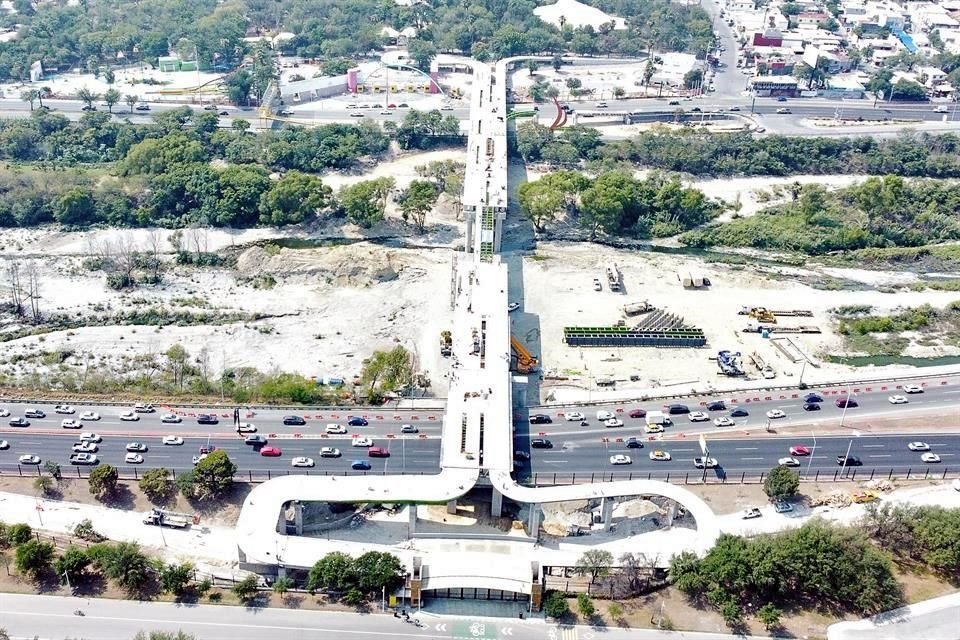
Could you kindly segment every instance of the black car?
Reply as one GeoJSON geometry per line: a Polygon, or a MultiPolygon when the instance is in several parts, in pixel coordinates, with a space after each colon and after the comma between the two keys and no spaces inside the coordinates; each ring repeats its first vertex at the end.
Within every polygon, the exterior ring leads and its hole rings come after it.
{"type": "Polygon", "coordinates": [[[737,407],[739,408],[732,409],[729,415],[733,418],[740,417],[748,417],[749,413],[746,409],[737,407]]]}
{"type": "Polygon", "coordinates": [[[777,98],[777,102],[786,102],[787,100],[788,99],[784,96],[780,96],[777,98]]]}
{"type": "Polygon", "coordinates": [[[835,405],[839,408],[853,408],[858,407],[858,402],[854,398],[850,397],[842,397],[844,398],[839,398],[835,401],[835,405]]]}
{"type": "Polygon", "coordinates": [[[668,407],[668,413],[671,415],[686,414],[691,413],[689,409],[686,405],[678,404],[673,404],[668,407]]]}
{"type": "Polygon", "coordinates": [[[548,449],[553,447],[552,442],[546,439],[538,439],[540,438],[529,441],[532,448],[539,448],[548,449]]]}
{"type": "Polygon", "coordinates": [[[805,396],[804,401],[807,403],[819,403],[823,402],[823,397],[815,393],[810,393],[805,396]]]}
{"type": "Polygon", "coordinates": [[[722,411],[726,409],[725,403],[722,401],[715,401],[710,403],[706,407],[708,411],[722,411]]]}
{"type": "MultiPolygon", "coordinates": [[[[306,423],[304,419],[300,416],[291,415],[289,416],[284,416],[282,421],[283,425],[290,426],[304,426],[306,423]]],[[[353,418],[351,418],[349,424],[354,425],[353,418]]]]}
{"type": "Polygon", "coordinates": [[[535,414],[529,418],[530,424],[549,424],[553,422],[550,416],[543,414],[535,414]]]}
{"type": "Polygon", "coordinates": [[[218,419],[216,416],[208,414],[201,414],[197,416],[197,423],[201,425],[214,425],[218,424],[218,419]]]}
{"type": "Polygon", "coordinates": [[[528,452],[520,450],[516,450],[513,456],[515,461],[526,461],[530,459],[530,455],[528,452]]]}
{"type": "Polygon", "coordinates": [[[698,113],[702,112],[702,109],[699,107],[693,107],[690,112],[694,112],[698,113]]]}
{"type": "Polygon", "coordinates": [[[804,411],[819,411],[821,408],[820,404],[816,403],[808,402],[803,405],[804,411]]]}
{"type": "Polygon", "coordinates": [[[643,443],[635,437],[629,437],[625,443],[627,448],[643,448],[643,443]]]}
{"type": "Polygon", "coordinates": [[[837,463],[839,466],[843,466],[847,467],[852,466],[861,466],[862,464],[861,460],[857,457],[853,456],[846,457],[843,455],[839,455],[841,456],[837,456],[837,463]]]}
{"type": "Polygon", "coordinates": [[[9,426],[14,427],[28,427],[31,423],[24,418],[18,417],[13,417],[9,422],[9,426]]]}
{"type": "MultiPolygon", "coordinates": [[[[348,426],[368,426],[368,420],[360,416],[353,416],[348,419],[348,426]]],[[[302,422],[299,424],[303,424],[302,422]]]]}
{"type": "Polygon", "coordinates": [[[42,410],[36,409],[29,409],[24,412],[24,416],[27,418],[45,418],[46,414],[42,410]]]}

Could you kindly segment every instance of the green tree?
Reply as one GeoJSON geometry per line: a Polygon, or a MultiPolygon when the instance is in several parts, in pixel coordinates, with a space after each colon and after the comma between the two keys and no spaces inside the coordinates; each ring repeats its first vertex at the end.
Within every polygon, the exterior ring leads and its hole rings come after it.
{"type": "Polygon", "coordinates": [[[285,601],[286,595],[294,585],[291,579],[284,577],[279,577],[274,582],[272,588],[273,592],[278,594],[282,601],[285,601]]]}
{"type": "Polygon", "coordinates": [[[150,500],[156,503],[164,503],[174,496],[176,488],[171,477],[171,472],[165,468],[147,469],[143,474],[139,481],[139,487],[150,500]]]}
{"type": "Polygon", "coordinates": [[[182,631],[172,632],[154,631],[146,632],[140,630],[132,640],[196,640],[195,636],[186,633],[182,631]]]}
{"type": "MultiPolygon", "coordinates": [[[[179,485],[182,493],[187,497],[202,500],[210,500],[222,498],[231,488],[237,469],[236,464],[232,462],[225,451],[218,449],[213,451],[197,464],[189,474],[190,481],[188,486],[179,485]]],[[[180,478],[189,475],[184,474],[176,479],[180,483],[180,478]]]]}
{"type": "Polygon", "coordinates": [[[114,466],[103,464],[98,466],[90,472],[88,483],[90,493],[100,499],[108,497],[114,493],[117,487],[119,476],[118,471],[114,466]]]}
{"type": "Polygon", "coordinates": [[[429,72],[431,63],[433,59],[438,53],[437,47],[430,41],[419,38],[415,38],[408,45],[409,58],[413,61],[414,65],[423,71],[429,72]]]}
{"type": "Polygon", "coordinates": [[[332,589],[343,591],[357,584],[357,578],[353,558],[343,552],[332,552],[325,555],[313,565],[309,572],[306,587],[308,591],[313,592],[325,589],[332,589]]]}
{"type": "Polygon", "coordinates": [[[29,89],[21,92],[20,97],[21,100],[29,103],[30,107],[30,111],[32,112],[34,108],[34,103],[39,97],[39,92],[35,89],[29,89]]]}
{"type": "Polygon", "coordinates": [[[31,527],[27,524],[17,523],[18,524],[9,525],[6,530],[6,543],[11,546],[18,546],[32,539],[33,535],[31,527]]]}
{"type": "Polygon", "coordinates": [[[161,589],[165,592],[173,594],[177,596],[182,596],[193,578],[194,572],[194,566],[190,563],[185,563],[181,564],[172,564],[162,566],[158,573],[158,579],[161,589]]]}
{"type": "Polygon", "coordinates": [[[398,198],[399,207],[405,220],[410,219],[414,222],[418,232],[422,233],[425,228],[426,215],[431,211],[439,196],[439,192],[433,183],[423,180],[413,180],[398,198]]]}
{"type": "Polygon", "coordinates": [[[17,572],[35,580],[50,568],[54,553],[54,548],[51,543],[34,540],[29,540],[15,547],[15,567],[17,572]]]}
{"type": "Polygon", "coordinates": [[[410,354],[403,346],[398,346],[389,351],[374,351],[370,358],[365,361],[360,377],[361,384],[365,389],[368,400],[375,403],[381,401],[387,393],[405,389],[411,382],[413,377],[413,362],[410,354]]]}
{"type": "Polygon", "coordinates": [[[799,476],[786,466],[779,465],[770,470],[764,482],[764,492],[772,499],[779,499],[792,497],[796,495],[799,489],[799,476]]]}
{"type": "Polygon", "coordinates": [[[582,82],[579,78],[573,77],[568,77],[565,81],[566,87],[572,91],[582,88],[582,82]]]}
{"type": "Polygon", "coordinates": [[[75,585],[86,578],[86,571],[91,562],[90,558],[85,550],[74,546],[68,546],[56,561],[54,567],[56,572],[62,581],[75,585]]]}
{"type": "Polygon", "coordinates": [[[372,180],[362,181],[342,188],[338,194],[338,202],[350,221],[364,228],[369,228],[383,220],[388,195],[395,185],[395,180],[389,176],[372,180]]]}
{"type": "Polygon", "coordinates": [[[254,79],[248,71],[242,69],[235,72],[229,76],[226,82],[227,95],[231,102],[236,105],[248,105],[251,91],[254,83],[254,79]]]}
{"type": "Polygon", "coordinates": [[[78,90],[77,95],[80,100],[84,102],[89,109],[93,109],[93,102],[99,99],[99,94],[85,87],[83,87],[78,90]]]}
{"type": "Polygon", "coordinates": [[[248,604],[259,595],[259,582],[256,575],[249,575],[233,586],[232,591],[237,598],[243,603],[248,604]]]}
{"type": "Polygon", "coordinates": [[[133,114],[134,108],[139,101],[139,96],[132,94],[126,94],[124,97],[124,101],[128,106],[131,114],[132,112],[133,114]]]}
{"type": "Polygon", "coordinates": [[[136,543],[123,542],[115,544],[99,544],[91,546],[88,550],[88,554],[94,565],[102,571],[104,575],[116,582],[118,586],[131,595],[139,595],[145,592],[153,579],[153,572],[150,561],[140,550],[136,543]]]}
{"type": "Polygon", "coordinates": [[[390,553],[371,551],[363,554],[355,559],[353,563],[353,569],[356,574],[358,588],[365,593],[380,592],[383,588],[391,592],[403,583],[404,567],[398,558],[390,553]]]}
{"type": "Polygon", "coordinates": [[[37,477],[34,481],[34,488],[43,496],[48,496],[52,494],[55,487],[56,483],[52,477],[45,475],[37,477]]]}
{"type": "Polygon", "coordinates": [[[531,220],[537,232],[541,232],[556,219],[557,214],[563,209],[565,202],[565,195],[561,190],[551,185],[545,184],[540,181],[522,183],[518,189],[518,198],[523,214],[531,220]]]}
{"type": "Polygon", "coordinates": [[[589,575],[591,584],[598,578],[609,574],[610,568],[613,563],[613,556],[611,552],[600,549],[593,549],[585,552],[579,557],[575,565],[574,570],[577,575],[589,575]]]}
{"type": "Polygon", "coordinates": [[[619,621],[623,618],[624,612],[623,606],[616,602],[612,602],[607,606],[607,611],[612,620],[619,621]]]}
{"type": "Polygon", "coordinates": [[[764,625],[767,631],[772,631],[780,627],[782,615],[782,611],[777,607],[770,603],[766,603],[756,611],[756,616],[759,622],[764,625]]]}
{"type": "Polygon", "coordinates": [[[578,613],[583,617],[589,619],[595,614],[596,610],[592,600],[588,594],[584,593],[579,593],[577,596],[577,605],[578,613]]]}
{"type": "Polygon", "coordinates": [[[702,88],[704,77],[704,73],[702,68],[697,67],[697,68],[692,69],[685,74],[683,78],[684,86],[687,89],[702,88]]]}
{"type": "Polygon", "coordinates": [[[118,91],[116,89],[110,88],[104,94],[103,98],[108,108],[108,112],[112,114],[112,109],[115,105],[119,103],[122,98],[122,94],[118,91]]]}
{"type": "Polygon", "coordinates": [[[919,83],[901,77],[892,87],[892,93],[889,95],[891,100],[921,101],[927,99],[926,89],[919,83]]]}
{"type": "Polygon", "coordinates": [[[96,221],[97,207],[93,195],[89,189],[77,187],[64,192],[54,203],[54,219],[61,224],[75,226],[89,225],[96,221]]]}
{"type": "Polygon", "coordinates": [[[528,71],[528,75],[532,77],[536,72],[539,68],[539,63],[535,60],[529,58],[526,62],[526,67],[528,71]]]}
{"type": "Polygon", "coordinates": [[[260,223],[278,226],[289,224],[298,224],[306,220],[320,210],[330,205],[332,190],[317,177],[293,170],[286,173],[281,179],[274,182],[268,191],[260,197],[260,223]]]}
{"type": "Polygon", "coordinates": [[[569,606],[563,593],[555,591],[551,591],[545,600],[544,609],[546,616],[555,619],[562,619],[569,614],[569,606]]]}

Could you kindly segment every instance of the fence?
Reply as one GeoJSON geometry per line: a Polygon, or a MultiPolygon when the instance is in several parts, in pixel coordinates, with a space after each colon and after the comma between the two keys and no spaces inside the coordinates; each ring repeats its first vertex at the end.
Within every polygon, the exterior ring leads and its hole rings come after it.
{"type": "MultiPolygon", "coordinates": [[[[252,470],[236,473],[233,478],[233,482],[252,483],[260,483],[274,478],[292,475],[305,476],[343,476],[364,475],[378,476],[394,475],[394,471],[355,471],[351,470],[331,471],[322,471],[302,469],[298,470],[287,469],[285,470],[252,470]]],[[[26,466],[17,464],[15,465],[0,465],[0,477],[8,476],[23,477],[37,477],[50,474],[43,466],[26,466]]],[[[61,479],[89,479],[91,467],[74,467],[61,467],[61,479]]],[[[118,469],[118,479],[128,481],[138,481],[149,468],[143,469],[122,467],[118,469]]],[[[191,466],[183,468],[167,468],[170,474],[170,479],[174,480],[177,473],[193,470],[191,466]]],[[[439,468],[435,471],[404,472],[404,475],[438,475],[439,468]]]]}
{"type": "MultiPolygon", "coordinates": [[[[519,480],[524,484],[535,486],[565,485],[634,480],[656,480],[676,484],[693,485],[716,484],[762,484],[768,472],[744,472],[729,474],[715,468],[704,471],[690,472],[591,472],[569,473],[535,473],[519,480]]],[[[904,469],[851,467],[828,470],[824,469],[811,470],[809,474],[799,473],[802,482],[829,482],[887,480],[909,481],[944,480],[960,478],[960,469],[934,468],[928,466],[917,470],[908,467],[904,469]]]]}

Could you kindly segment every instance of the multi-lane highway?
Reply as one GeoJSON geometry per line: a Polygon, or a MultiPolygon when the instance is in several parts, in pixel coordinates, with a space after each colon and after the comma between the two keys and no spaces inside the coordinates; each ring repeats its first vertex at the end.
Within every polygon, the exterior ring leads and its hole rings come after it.
{"type": "Polygon", "coordinates": [[[370,463],[372,473],[436,473],[439,469],[440,412],[407,410],[303,411],[261,410],[254,413],[242,411],[241,420],[254,426],[257,434],[267,437],[269,446],[281,449],[280,457],[260,456],[261,447],[243,444],[244,435],[234,430],[231,412],[217,411],[217,425],[199,425],[196,417],[202,410],[180,410],[182,423],[161,423],[161,416],[168,411],[162,407],[153,413],[140,413],[138,421],[122,421],[119,416],[132,408],[74,405],[74,414],[55,414],[53,404],[31,405],[3,403],[0,408],[12,414],[1,419],[0,440],[6,440],[9,447],[0,451],[0,469],[16,469],[20,455],[39,455],[42,464],[48,460],[68,466],[73,444],[85,433],[95,433],[102,437],[96,453],[100,461],[122,467],[186,469],[191,467],[201,447],[224,449],[243,471],[312,472],[346,472],[354,460],[363,459],[370,463]],[[352,447],[354,435],[368,437],[374,446],[388,449],[390,457],[369,459],[366,447],[352,447]],[[139,441],[147,446],[143,464],[125,463],[126,444],[139,441]],[[46,418],[29,418],[29,427],[10,427],[7,422],[14,417],[21,417],[34,406],[45,412],[46,418]],[[83,421],[83,429],[65,429],[60,426],[63,419],[78,419],[86,411],[96,412],[101,419],[83,421]],[[316,462],[313,468],[291,468],[293,457],[310,457],[316,462]],[[283,426],[283,416],[304,416],[304,426],[283,426]],[[320,457],[320,447],[336,447],[342,454],[337,458],[320,457]],[[347,434],[326,434],[326,424],[344,424],[347,434]],[[182,436],[183,445],[163,445],[164,435],[182,436]],[[349,426],[350,417],[365,417],[367,425],[349,426]],[[418,433],[401,434],[403,424],[415,426],[418,433]]]}

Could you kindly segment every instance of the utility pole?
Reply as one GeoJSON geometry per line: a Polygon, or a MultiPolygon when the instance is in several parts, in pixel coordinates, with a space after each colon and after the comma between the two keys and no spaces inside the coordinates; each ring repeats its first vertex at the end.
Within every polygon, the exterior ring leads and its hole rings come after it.
{"type": "Polygon", "coordinates": [[[809,478],[813,457],[814,457],[816,448],[816,440],[815,433],[813,430],[811,433],[813,440],[813,446],[810,455],[808,459],[808,465],[806,474],[806,478],[809,478]]]}
{"type": "Polygon", "coordinates": [[[848,445],[848,448],[845,455],[843,466],[843,474],[846,478],[847,472],[849,459],[853,440],[852,437],[848,445]]]}
{"type": "Polygon", "coordinates": [[[851,400],[850,395],[850,386],[849,382],[846,386],[846,392],[844,400],[844,404],[841,416],[840,425],[841,429],[844,425],[845,416],[848,407],[851,400]]]}

